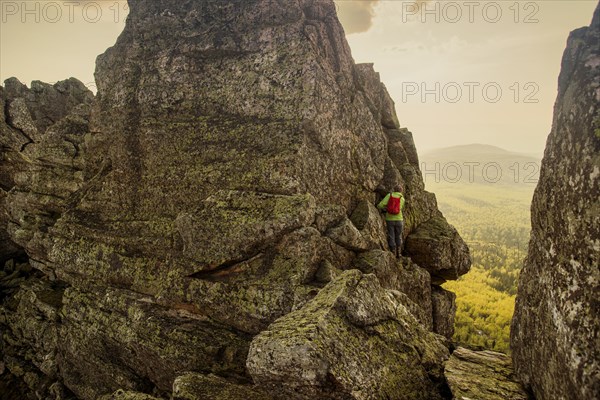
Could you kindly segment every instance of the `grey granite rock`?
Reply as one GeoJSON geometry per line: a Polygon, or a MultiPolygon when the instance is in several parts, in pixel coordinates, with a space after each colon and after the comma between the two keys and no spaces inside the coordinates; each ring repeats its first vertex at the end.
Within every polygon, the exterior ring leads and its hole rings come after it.
{"type": "MultiPolygon", "coordinates": [[[[122,389],[126,393],[171,393],[175,379],[185,373],[215,374],[233,384],[249,379],[245,358],[252,339],[289,314],[308,308],[321,291],[358,263],[364,253],[386,251],[384,224],[374,205],[395,183],[404,183],[407,201],[405,236],[426,228],[434,220],[444,232],[453,230],[438,212],[435,196],[425,191],[411,134],[399,124],[394,104],[371,64],[355,65],[332,0],[173,1],[161,0],[131,0],[127,26],[114,45],[96,59],[98,93],[95,98],[73,79],[52,86],[35,81],[30,89],[11,78],[0,91],[2,140],[7,143],[0,169],[6,218],[0,215],[1,257],[25,256],[48,280],[65,286],[61,320],[48,328],[60,331],[61,344],[55,349],[60,381],[82,399],[94,399],[122,389]]],[[[468,253],[459,234],[429,238],[445,246],[438,252],[398,264],[383,260],[381,273],[364,279],[375,293],[390,287],[389,299],[407,310],[391,324],[411,334],[410,345],[395,352],[393,362],[406,358],[411,366],[397,378],[411,388],[408,392],[437,397],[443,380],[440,344],[444,339],[431,333],[433,321],[429,271],[441,256],[444,269],[461,267],[444,276],[449,279],[467,271],[468,253]],[[457,256],[454,266],[446,258],[457,256]]],[[[361,308],[375,307],[368,292],[352,303],[349,319],[360,326],[352,335],[371,335],[361,308]]],[[[398,368],[382,357],[372,359],[374,371],[398,368]]],[[[342,397],[347,391],[330,382],[324,393],[342,397]]],[[[378,394],[378,381],[365,378],[365,393],[378,394]]],[[[383,335],[397,341],[393,331],[383,335]]]]}
{"type": "Polygon", "coordinates": [[[421,326],[402,303],[380,286],[379,282],[374,275],[363,275],[356,269],[343,274],[331,282],[312,300],[299,310],[291,313],[276,321],[266,330],[254,338],[247,361],[247,367],[255,382],[270,392],[275,399],[367,399],[378,398],[415,400],[422,399],[442,399],[438,385],[442,380],[441,364],[448,356],[448,351],[441,339],[421,326]]]}
{"type": "Polygon", "coordinates": [[[600,307],[598,296],[600,289],[600,48],[600,4],[595,12],[592,24],[571,33],[563,59],[553,125],[543,159],[540,180],[532,203],[532,234],[528,255],[521,273],[511,333],[511,345],[515,367],[518,375],[532,390],[538,399],[571,399],[588,400],[597,399],[600,391],[600,307]]]}

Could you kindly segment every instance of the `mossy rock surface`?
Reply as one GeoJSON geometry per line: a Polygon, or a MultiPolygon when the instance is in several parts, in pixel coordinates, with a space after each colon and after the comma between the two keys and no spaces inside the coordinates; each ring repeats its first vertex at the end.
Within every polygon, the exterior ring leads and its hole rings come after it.
{"type": "Polygon", "coordinates": [[[214,375],[186,374],[179,377],[175,380],[173,391],[173,400],[268,400],[272,400],[272,398],[251,385],[245,385],[233,383],[214,375]]]}
{"type": "Polygon", "coordinates": [[[450,359],[446,364],[445,373],[450,388],[455,399],[502,400],[530,400],[529,396],[521,384],[515,380],[514,370],[509,356],[491,351],[473,351],[460,347],[455,350],[450,359]]]}
{"type": "Polygon", "coordinates": [[[443,362],[448,356],[447,350],[438,337],[426,331],[403,306],[382,288],[374,275],[364,275],[355,269],[344,273],[330,283],[312,300],[303,307],[278,320],[253,340],[247,363],[248,370],[257,384],[266,389],[276,398],[308,399],[317,398],[340,399],[441,399],[439,389],[432,379],[441,379],[443,362]]]}
{"type": "Polygon", "coordinates": [[[432,293],[431,297],[432,301],[433,321],[433,331],[451,340],[454,334],[455,327],[454,325],[456,310],[456,295],[452,292],[446,290],[439,286],[432,286],[432,293]]]}
{"type": "Polygon", "coordinates": [[[110,395],[106,395],[99,398],[98,400],[163,400],[161,399],[147,394],[136,392],[119,390],[114,393],[110,395]]]}
{"type": "Polygon", "coordinates": [[[123,290],[98,288],[95,292],[84,292],[71,288],[65,292],[62,322],[60,326],[61,348],[59,364],[66,384],[78,397],[86,399],[112,393],[118,388],[128,391],[146,392],[150,388],[155,387],[164,392],[170,392],[175,378],[185,371],[210,372],[242,376],[246,374],[244,365],[250,340],[249,336],[232,332],[225,326],[219,325],[200,315],[193,315],[184,307],[179,309],[161,307],[153,302],[151,297],[138,295],[123,290]]]}
{"type": "Polygon", "coordinates": [[[600,127],[600,54],[598,45],[600,36],[600,4],[597,4],[590,27],[584,27],[571,32],[563,57],[552,129],[549,135],[541,165],[539,182],[534,195],[531,208],[532,230],[528,253],[519,276],[519,285],[511,329],[511,347],[513,360],[518,377],[531,388],[536,398],[570,398],[584,400],[596,400],[600,392],[600,308],[598,302],[598,290],[600,286],[600,143],[596,129],[600,127]]]}
{"type": "MultiPolygon", "coordinates": [[[[431,335],[410,314],[429,328],[431,303],[427,272],[411,267],[383,286],[404,290],[386,293],[373,275],[340,289],[339,280],[361,254],[385,250],[385,229],[373,204],[395,184],[405,184],[407,236],[439,214],[434,196],[425,191],[410,132],[400,127],[393,102],[372,64],[355,64],[333,1],[275,1],[131,0],[126,27],[114,45],[96,59],[97,97],[73,78],[53,85],[34,82],[30,88],[10,78],[0,90],[0,141],[3,149],[0,176],[0,233],[0,257],[29,255],[33,268],[69,287],[63,293],[37,296],[31,311],[13,307],[6,319],[23,317],[22,323],[43,330],[46,340],[28,331],[25,345],[2,339],[6,348],[28,355],[20,358],[51,372],[81,399],[89,400],[121,390],[140,393],[170,392],[175,378],[185,372],[248,379],[245,363],[250,341],[275,322],[302,310],[310,310],[308,317],[323,315],[319,351],[332,360],[331,377],[319,382],[318,395],[384,398],[437,398],[443,339],[431,335]],[[314,300],[332,298],[328,285],[339,289],[344,301],[314,300]],[[54,353],[54,338],[61,338],[54,353]],[[48,317],[55,307],[56,320],[48,317]]],[[[461,247],[459,235],[429,240],[444,249],[461,247]]],[[[417,261],[423,268],[437,264],[435,250],[417,261]]],[[[28,288],[8,301],[24,305],[32,292],[28,288]]]]}
{"type": "Polygon", "coordinates": [[[353,266],[357,268],[365,274],[374,274],[378,279],[382,287],[395,292],[399,292],[402,296],[395,295],[426,328],[431,330],[433,325],[432,316],[432,303],[431,278],[428,272],[417,265],[407,258],[403,257],[398,260],[391,252],[382,250],[374,250],[358,255],[353,262],[353,266]]]}
{"type": "Polygon", "coordinates": [[[183,255],[198,265],[198,271],[205,269],[214,269],[226,264],[238,262],[252,257],[278,241],[288,233],[306,226],[312,225],[315,217],[315,201],[310,195],[282,196],[254,192],[222,191],[211,196],[202,202],[200,208],[191,213],[179,215],[176,224],[184,243],[183,255]]]}

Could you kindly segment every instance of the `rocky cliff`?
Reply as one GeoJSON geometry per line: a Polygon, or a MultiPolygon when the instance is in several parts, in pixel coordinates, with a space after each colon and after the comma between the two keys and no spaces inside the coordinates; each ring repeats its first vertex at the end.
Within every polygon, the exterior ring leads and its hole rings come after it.
{"type": "Polygon", "coordinates": [[[539,182],[532,205],[532,235],[528,256],[521,274],[515,314],[512,325],[511,340],[514,363],[518,374],[539,399],[597,399],[600,392],[600,346],[598,341],[600,328],[600,307],[598,300],[600,285],[600,25],[600,5],[596,10],[591,26],[571,32],[563,59],[552,131],[548,139],[539,182]]]}
{"type": "Polygon", "coordinates": [[[190,398],[267,399],[437,399],[449,394],[442,371],[449,354],[445,337],[451,337],[455,297],[436,285],[468,272],[471,263],[466,245],[437,209],[435,195],[425,192],[411,132],[400,128],[393,102],[371,64],[355,65],[331,0],[173,1],[130,0],[130,16],[116,44],[97,59],[95,99],[74,80],[29,89],[10,79],[1,93],[4,162],[0,163],[6,228],[2,238],[5,267],[3,285],[3,362],[9,378],[48,398],[143,398],[156,397],[190,398]],[[383,221],[373,204],[395,183],[405,184],[407,201],[405,237],[407,257],[397,260],[386,249],[383,221]]]}

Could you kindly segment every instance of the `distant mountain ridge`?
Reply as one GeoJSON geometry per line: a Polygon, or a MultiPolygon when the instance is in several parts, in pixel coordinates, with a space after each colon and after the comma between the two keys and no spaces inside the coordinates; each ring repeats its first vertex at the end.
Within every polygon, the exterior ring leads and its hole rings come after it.
{"type": "Polygon", "coordinates": [[[456,157],[460,159],[472,158],[476,158],[484,156],[499,157],[508,157],[529,159],[532,161],[541,161],[542,155],[538,156],[531,153],[525,153],[508,150],[497,146],[485,144],[469,144],[465,145],[459,145],[439,148],[426,151],[419,155],[424,159],[456,157]]]}
{"type": "Polygon", "coordinates": [[[440,152],[452,152],[456,151],[461,152],[482,152],[495,154],[498,153],[511,153],[524,155],[525,153],[511,151],[494,145],[478,143],[473,143],[471,144],[457,145],[438,148],[433,149],[424,151],[424,155],[430,154],[434,154],[440,152]]]}
{"type": "Polygon", "coordinates": [[[438,205],[444,215],[461,233],[469,246],[473,261],[473,269],[460,282],[448,283],[444,286],[457,294],[457,309],[454,341],[460,345],[472,348],[480,347],[502,352],[508,352],[510,339],[509,330],[513,312],[518,276],[529,240],[530,226],[530,207],[537,177],[538,158],[489,145],[473,144],[438,149],[423,153],[420,159],[420,166],[428,190],[436,194],[438,205]],[[457,164],[461,167],[462,179],[454,180],[457,164]],[[502,178],[494,184],[497,167],[502,170],[502,178]],[[471,171],[474,176],[472,181],[468,178],[471,171]],[[490,168],[483,174],[487,164],[490,168]],[[478,163],[477,169],[472,163],[478,163]]]}
{"type": "Polygon", "coordinates": [[[493,145],[481,144],[467,144],[436,149],[420,154],[420,166],[426,183],[459,183],[527,185],[534,185],[538,182],[541,158],[533,155],[511,151],[493,145]]]}

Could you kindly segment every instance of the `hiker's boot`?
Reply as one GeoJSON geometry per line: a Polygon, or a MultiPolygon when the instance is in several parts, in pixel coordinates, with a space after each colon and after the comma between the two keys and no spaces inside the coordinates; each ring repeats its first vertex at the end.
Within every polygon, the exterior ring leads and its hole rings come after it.
{"type": "Polygon", "coordinates": [[[397,259],[401,258],[400,257],[400,249],[398,246],[395,250],[395,254],[397,259]]]}

